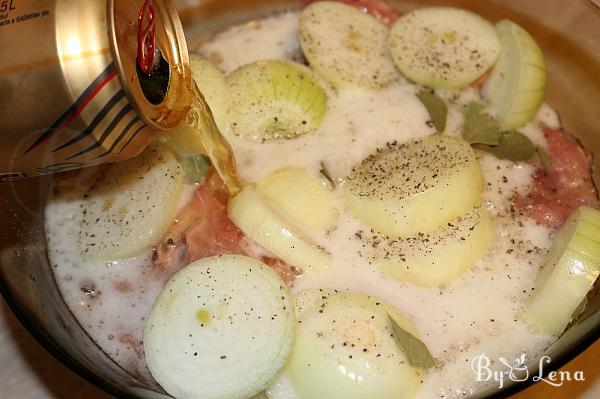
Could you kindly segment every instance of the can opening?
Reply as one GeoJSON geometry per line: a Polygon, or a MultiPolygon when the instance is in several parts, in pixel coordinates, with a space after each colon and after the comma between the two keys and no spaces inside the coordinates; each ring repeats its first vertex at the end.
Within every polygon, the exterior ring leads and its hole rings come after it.
{"type": "Polygon", "coordinates": [[[192,99],[191,71],[184,33],[173,0],[107,0],[109,11],[109,32],[111,36],[111,46],[117,72],[124,91],[136,112],[146,125],[158,131],[169,131],[185,120],[190,110],[192,99]]]}
{"type": "Polygon", "coordinates": [[[163,102],[167,94],[170,80],[170,66],[167,60],[162,55],[159,49],[157,47],[155,57],[155,62],[149,74],[145,74],[140,67],[139,62],[136,62],[136,70],[142,91],[146,99],[153,105],[157,105],[163,102]]]}

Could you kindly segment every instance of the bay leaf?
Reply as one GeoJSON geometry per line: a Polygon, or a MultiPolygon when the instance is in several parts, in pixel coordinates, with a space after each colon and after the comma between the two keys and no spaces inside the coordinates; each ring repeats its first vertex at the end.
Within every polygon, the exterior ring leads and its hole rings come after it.
{"type": "Polygon", "coordinates": [[[498,123],[492,116],[484,112],[485,107],[482,103],[472,102],[467,105],[464,115],[463,137],[469,144],[498,145],[501,135],[498,123]]]}
{"type": "Polygon", "coordinates": [[[551,158],[549,154],[542,148],[538,146],[536,148],[537,154],[545,170],[547,171],[551,168],[552,164],[551,158]]]}
{"type": "Polygon", "coordinates": [[[438,363],[429,351],[425,344],[413,335],[402,328],[391,315],[387,314],[391,324],[394,338],[399,347],[407,357],[409,364],[414,367],[419,368],[426,369],[434,367],[438,367],[438,363]]]}
{"type": "Polygon", "coordinates": [[[328,170],[323,160],[320,164],[321,168],[320,170],[320,174],[324,177],[329,184],[329,189],[333,189],[337,186],[334,180],[328,170]]]}
{"type": "Polygon", "coordinates": [[[474,146],[477,148],[491,153],[500,159],[509,160],[515,162],[531,160],[536,154],[537,151],[535,146],[527,136],[522,133],[515,131],[514,131],[501,134],[498,144],[494,146],[480,145],[474,146]]]}
{"type": "Polygon", "coordinates": [[[433,92],[429,91],[422,91],[416,95],[418,98],[428,111],[430,118],[433,123],[435,128],[438,133],[444,133],[446,126],[448,111],[447,105],[442,98],[441,98],[433,92]]]}
{"type": "Polygon", "coordinates": [[[189,156],[180,161],[180,165],[181,165],[184,171],[187,183],[192,184],[200,183],[203,179],[209,167],[209,162],[204,156],[198,155],[189,156]]]}

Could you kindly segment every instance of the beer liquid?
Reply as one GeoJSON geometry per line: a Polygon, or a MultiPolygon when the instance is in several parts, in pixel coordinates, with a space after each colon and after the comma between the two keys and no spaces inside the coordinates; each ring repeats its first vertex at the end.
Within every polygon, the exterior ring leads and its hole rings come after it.
{"type": "Polygon", "coordinates": [[[235,196],[240,190],[240,185],[236,170],[236,165],[234,153],[229,143],[217,126],[212,113],[204,97],[194,82],[193,85],[193,95],[192,106],[184,123],[190,128],[190,134],[195,135],[197,140],[201,143],[204,149],[204,155],[208,156],[212,164],[228,189],[230,196],[235,196]]]}
{"type": "MultiPolygon", "coordinates": [[[[208,157],[229,191],[230,196],[236,195],[240,190],[240,186],[236,171],[235,157],[230,145],[217,126],[209,106],[196,83],[192,80],[190,89],[181,94],[187,98],[191,97],[191,105],[186,116],[173,133],[167,135],[167,144],[176,154],[180,159],[191,155],[204,155],[208,157]]],[[[168,63],[160,62],[150,75],[144,75],[138,67],[137,74],[145,96],[150,102],[154,99],[159,102],[163,100],[170,82],[177,81],[184,79],[183,74],[176,68],[170,69],[168,63]]],[[[174,111],[165,105],[163,110],[165,119],[174,111]]]]}

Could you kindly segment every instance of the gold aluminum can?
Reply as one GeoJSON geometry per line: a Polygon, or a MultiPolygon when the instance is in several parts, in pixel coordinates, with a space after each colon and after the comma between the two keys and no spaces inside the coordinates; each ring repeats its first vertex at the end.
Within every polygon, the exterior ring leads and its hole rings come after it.
{"type": "Polygon", "coordinates": [[[137,69],[138,41],[137,33],[138,17],[146,0],[1,0],[0,5],[0,137],[0,181],[40,175],[130,158],[140,153],[160,132],[172,129],[185,119],[192,103],[192,80],[188,54],[181,24],[172,0],[154,0],[156,45],[167,68],[166,86],[160,102],[147,97],[144,83],[137,69]]]}

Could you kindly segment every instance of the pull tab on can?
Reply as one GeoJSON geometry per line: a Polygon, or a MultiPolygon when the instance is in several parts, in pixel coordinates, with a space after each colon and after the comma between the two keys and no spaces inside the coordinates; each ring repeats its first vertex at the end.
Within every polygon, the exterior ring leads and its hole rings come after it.
{"type": "Polygon", "coordinates": [[[146,0],[138,15],[137,35],[138,47],[138,51],[137,55],[138,65],[142,73],[146,76],[150,75],[155,61],[156,38],[155,37],[155,12],[152,0],[146,0]]]}
{"type": "Polygon", "coordinates": [[[0,136],[4,144],[0,147],[0,181],[40,175],[130,158],[140,153],[160,131],[170,130],[185,120],[192,102],[192,80],[188,54],[181,24],[172,0],[19,0],[17,9],[8,11],[0,20],[0,92],[0,136]],[[141,31],[143,41],[137,40],[141,31]]]}

